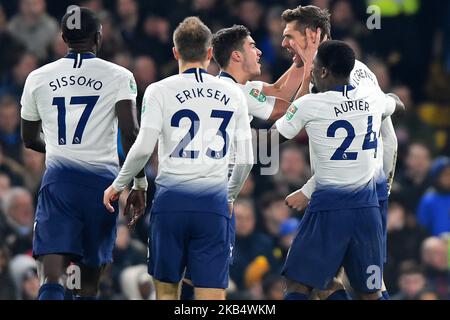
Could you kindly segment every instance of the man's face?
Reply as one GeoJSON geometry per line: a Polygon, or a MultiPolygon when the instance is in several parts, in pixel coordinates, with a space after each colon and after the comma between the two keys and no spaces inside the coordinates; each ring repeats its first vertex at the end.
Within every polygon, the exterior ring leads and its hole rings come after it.
{"type": "Polygon", "coordinates": [[[307,46],[307,41],[306,34],[302,34],[297,28],[297,24],[296,20],[291,22],[287,23],[283,32],[283,36],[282,47],[288,50],[288,51],[293,57],[293,62],[299,67],[303,65],[303,60],[302,62],[301,56],[306,48],[307,46]],[[297,47],[301,52],[296,52],[293,45],[293,42],[297,43],[297,47]]]}
{"type": "Polygon", "coordinates": [[[245,73],[247,73],[250,79],[257,76],[261,75],[261,69],[260,58],[262,53],[256,46],[255,42],[251,36],[247,36],[247,37],[244,41],[242,53],[243,53],[243,61],[242,68],[245,73]]]}
{"type": "Polygon", "coordinates": [[[317,57],[317,54],[314,58],[312,67],[311,72],[311,82],[316,88],[319,92],[323,92],[324,86],[323,81],[324,83],[324,71],[322,65],[320,61],[317,57]]]}

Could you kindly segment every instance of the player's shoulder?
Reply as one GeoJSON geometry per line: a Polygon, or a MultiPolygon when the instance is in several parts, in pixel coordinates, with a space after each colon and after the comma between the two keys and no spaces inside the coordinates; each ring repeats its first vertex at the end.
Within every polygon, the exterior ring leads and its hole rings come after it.
{"type": "Polygon", "coordinates": [[[310,93],[303,96],[299,98],[294,101],[294,104],[301,105],[306,103],[317,102],[322,102],[325,100],[331,99],[330,98],[330,93],[328,92],[320,92],[318,93],[310,93]]]}
{"type": "Polygon", "coordinates": [[[124,67],[114,63],[97,57],[93,60],[96,64],[101,65],[102,69],[107,70],[115,75],[133,76],[132,72],[124,67]]]}
{"type": "Polygon", "coordinates": [[[58,70],[59,70],[61,61],[61,59],[54,61],[46,64],[32,71],[28,76],[29,81],[33,79],[37,79],[41,77],[44,77],[51,73],[53,73],[58,70]]]}

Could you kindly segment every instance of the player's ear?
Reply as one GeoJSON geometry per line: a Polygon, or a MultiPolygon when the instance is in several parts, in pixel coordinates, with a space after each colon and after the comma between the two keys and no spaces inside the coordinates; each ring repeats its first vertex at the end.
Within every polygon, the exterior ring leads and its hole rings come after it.
{"type": "Polygon", "coordinates": [[[173,55],[176,61],[177,60],[178,62],[179,58],[179,54],[176,48],[174,46],[172,49],[173,55]]]}
{"type": "Polygon", "coordinates": [[[320,76],[322,79],[326,78],[329,74],[329,70],[326,68],[322,67],[321,69],[321,73],[320,76]]]}
{"type": "Polygon", "coordinates": [[[232,51],[231,55],[230,60],[234,61],[239,62],[242,60],[242,55],[240,51],[239,50],[236,50],[232,51]]]}
{"type": "Polygon", "coordinates": [[[211,47],[210,46],[207,50],[207,60],[210,61],[212,59],[213,55],[213,48],[211,47]]]}

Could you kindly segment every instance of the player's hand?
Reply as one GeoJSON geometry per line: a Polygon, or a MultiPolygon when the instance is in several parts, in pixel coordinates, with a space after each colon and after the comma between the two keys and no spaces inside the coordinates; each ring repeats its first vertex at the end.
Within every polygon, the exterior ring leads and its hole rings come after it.
{"type": "Polygon", "coordinates": [[[111,202],[118,200],[120,193],[120,191],[115,190],[111,184],[104,192],[103,203],[106,208],[109,212],[114,213],[115,211],[114,207],[111,204],[111,202]]]}
{"type": "Polygon", "coordinates": [[[133,190],[129,194],[127,199],[125,208],[124,215],[128,215],[130,218],[128,225],[128,228],[132,230],[135,226],[140,217],[144,215],[146,206],[146,191],[142,190],[133,190]],[[132,210],[132,214],[130,213],[132,210]]]}
{"type": "MultiPolygon", "coordinates": [[[[306,28],[305,33],[306,31],[306,38],[307,44],[305,50],[303,50],[303,54],[299,54],[302,59],[305,65],[307,65],[311,66],[314,58],[317,52],[319,46],[321,42],[321,29],[317,28],[315,32],[310,29],[311,28],[306,28]]],[[[327,40],[325,36],[324,41],[327,40]]]]}
{"type": "Polygon", "coordinates": [[[231,218],[232,216],[234,204],[231,202],[232,203],[228,203],[229,213],[229,217],[231,218]]]}
{"type": "Polygon", "coordinates": [[[297,190],[286,197],[285,202],[287,206],[298,211],[300,211],[306,208],[309,202],[309,200],[304,194],[301,190],[297,190]]]}

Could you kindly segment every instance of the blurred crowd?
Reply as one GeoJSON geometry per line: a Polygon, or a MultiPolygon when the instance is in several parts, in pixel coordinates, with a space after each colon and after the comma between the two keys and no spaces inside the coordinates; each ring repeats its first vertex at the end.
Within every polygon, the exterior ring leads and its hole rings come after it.
{"type": "MultiPolygon", "coordinates": [[[[59,21],[70,3],[85,6],[97,11],[103,25],[103,44],[99,56],[133,71],[138,87],[138,107],[147,85],[177,72],[177,64],[172,57],[172,31],[183,18],[190,15],[197,15],[214,31],[237,23],[248,27],[262,52],[263,70],[260,80],[274,82],[291,64],[291,59],[281,45],[283,27],[280,17],[283,9],[310,4],[329,9],[332,15],[332,38],[347,41],[355,50],[357,58],[365,62],[376,75],[383,91],[396,93],[405,103],[408,112],[393,118],[398,140],[398,160],[390,200],[387,226],[388,234],[388,258],[384,275],[387,287],[393,299],[450,299],[449,251],[450,211],[450,7],[449,1],[427,0],[328,0],[306,1],[284,0],[179,0],[152,1],[134,0],[86,0],[82,1],[40,0],[0,1],[0,299],[36,299],[39,287],[35,262],[31,256],[33,225],[38,191],[45,166],[43,155],[24,148],[20,135],[20,99],[25,79],[32,70],[66,55],[67,49],[59,34],[59,21]],[[379,5],[380,29],[368,29],[368,5],[379,5]]],[[[281,146],[279,172],[271,176],[261,176],[259,164],[255,166],[235,204],[236,222],[236,243],[233,249],[234,261],[230,271],[231,280],[227,295],[231,299],[282,299],[283,283],[279,273],[291,242],[303,213],[290,210],[284,203],[285,196],[303,185],[311,175],[306,133],[302,133],[293,143],[281,146]]],[[[128,230],[125,220],[119,222],[113,265],[109,267],[101,282],[101,299],[155,299],[151,277],[146,274],[148,212],[133,231],[128,230]]],[[[157,160],[153,156],[146,169],[149,180],[154,180],[157,167],[157,160]]],[[[254,120],[251,126],[266,129],[270,123],[254,120]]],[[[217,74],[217,66],[211,62],[210,73],[217,74]]],[[[150,187],[148,200],[150,205],[155,187],[150,187]]]]}

